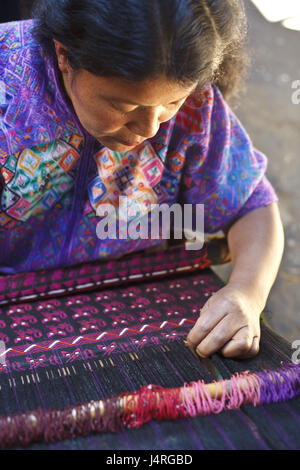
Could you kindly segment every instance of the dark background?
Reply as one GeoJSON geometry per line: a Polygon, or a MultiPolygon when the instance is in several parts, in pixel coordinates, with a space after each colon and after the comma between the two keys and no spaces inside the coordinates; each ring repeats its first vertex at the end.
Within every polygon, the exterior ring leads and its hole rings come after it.
{"type": "Polygon", "coordinates": [[[5,0],[4,6],[1,1],[0,14],[0,23],[23,19],[26,19],[30,17],[30,10],[34,0],[5,0]]]}

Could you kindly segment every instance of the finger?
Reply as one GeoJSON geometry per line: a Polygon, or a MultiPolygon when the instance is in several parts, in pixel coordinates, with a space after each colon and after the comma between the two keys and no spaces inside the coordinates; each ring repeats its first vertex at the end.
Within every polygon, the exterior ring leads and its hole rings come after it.
{"type": "Polygon", "coordinates": [[[243,358],[252,357],[258,353],[259,347],[259,336],[253,336],[253,332],[250,332],[249,328],[242,328],[236,333],[226,345],[222,348],[221,352],[224,357],[231,358],[243,358]]]}
{"type": "Polygon", "coordinates": [[[239,359],[249,359],[255,357],[259,352],[259,348],[260,338],[257,336],[256,335],[253,339],[252,345],[249,351],[244,355],[239,356],[239,359]]]}
{"type": "MultiPolygon", "coordinates": [[[[237,333],[241,329],[246,328],[244,323],[242,323],[242,318],[239,318],[233,315],[226,315],[215,327],[200,343],[197,347],[196,351],[200,356],[205,357],[209,356],[218,351],[230,341],[237,333]]],[[[250,345],[249,343],[249,348],[251,347],[252,341],[252,336],[250,345]]]]}
{"type": "Polygon", "coordinates": [[[227,311],[222,308],[213,307],[212,303],[209,300],[200,311],[200,315],[192,329],[190,331],[187,337],[187,343],[195,347],[205,338],[227,314],[227,311]]]}

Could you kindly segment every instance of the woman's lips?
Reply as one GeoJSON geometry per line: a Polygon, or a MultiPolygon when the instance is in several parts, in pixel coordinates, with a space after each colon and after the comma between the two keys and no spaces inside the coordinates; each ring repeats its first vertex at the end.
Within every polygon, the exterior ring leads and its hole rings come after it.
{"type": "Polygon", "coordinates": [[[108,136],[104,139],[111,142],[112,142],[116,144],[120,144],[129,147],[134,147],[141,144],[144,141],[129,141],[120,139],[115,137],[109,136],[108,136]]]}

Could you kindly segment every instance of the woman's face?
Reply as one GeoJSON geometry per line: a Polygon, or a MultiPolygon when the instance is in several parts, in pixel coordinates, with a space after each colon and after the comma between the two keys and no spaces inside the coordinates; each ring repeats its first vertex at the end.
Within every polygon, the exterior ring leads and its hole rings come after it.
{"type": "Polygon", "coordinates": [[[125,152],[137,146],[145,140],[155,136],[159,129],[161,123],[170,120],[183,104],[185,100],[194,90],[197,86],[184,87],[168,80],[163,77],[150,81],[140,82],[112,77],[98,77],[85,70],[75,72],[69,65],[59,43],[55,41],[58,63],[63,79],[65,89],[72,103],[76,113],[83,127],[104,146],[118,152],[125,152]]]}

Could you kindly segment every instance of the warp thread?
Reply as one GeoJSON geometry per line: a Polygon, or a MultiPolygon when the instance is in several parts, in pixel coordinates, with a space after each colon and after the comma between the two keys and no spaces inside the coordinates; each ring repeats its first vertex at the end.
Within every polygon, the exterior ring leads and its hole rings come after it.
{"type": "Polygon", "coordinates": [[[283,364],[280,369],[254,373],[246,372],[234,374],[229,380],[223,380],[206,385],[203,380],[187,383],[178,388],[166,388],[155,385],[145,386],[135,393],[127,393],[100,401],[83,404],[59,410],[45,410],[41,409],[0,418],[0,448],[4,449],[19,445],[25,447],[34,442],[43,441],[49,443],[91,434],[105,432],[118,432],[125,428],[138,428],[151,420],[170,420],[219,413],[226,409],[230,410],[237,409],[246,403],[256,406],[262,404],[282,402],[300,395],[300,365],[290,364],[283,364]]]}
{"type": "Polygon", "coordinates": [[[300,394],[300,365],[289,363],[291,364],[283,364],[280,369],[273,371],[269,370],[255,373],[259,382],[261,393],[260,403],[263,404],[283,402],[293,398],[300,394]]]}

